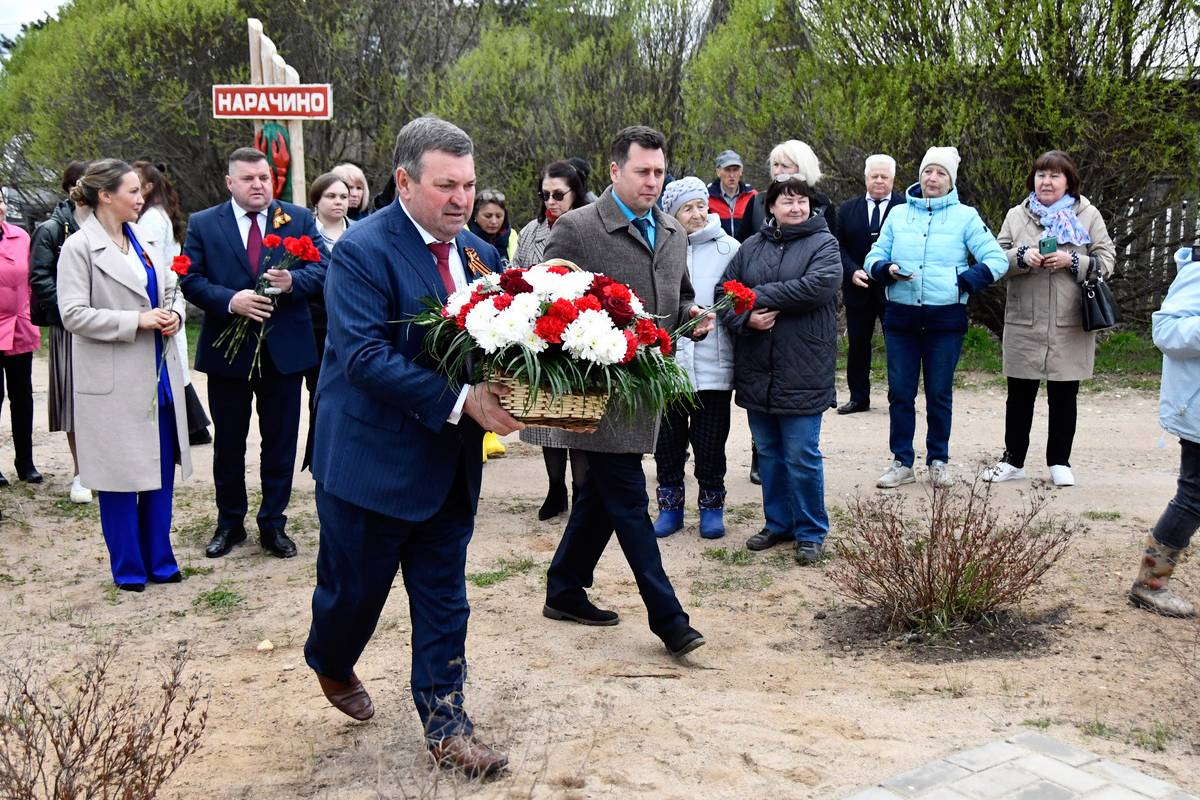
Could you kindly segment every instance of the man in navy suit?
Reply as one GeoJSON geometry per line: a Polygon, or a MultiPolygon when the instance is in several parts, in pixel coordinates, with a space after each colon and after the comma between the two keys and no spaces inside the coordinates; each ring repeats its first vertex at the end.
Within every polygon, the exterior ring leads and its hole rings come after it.
{"type": "Polygon", "coordinates": [[[218,515],[216,530],[206,549],[207,557],[219,557],[247,538],[243,520],[247,512],[245,454],[252,404],[257,399],[261,445],[260,474],[263,496],[257,517],[261,546],[282,559],[296,555],[296,546],[284,531],[295,463],[300,413],[300,389],[304,372],[317,364],[307,298],[322,293],[328,257],[311,213],[301,207],[271,199],[272,175],[265,155],[252,148],[239,148],[230,155],[226,180],[231,200],[190,216],[184,252],[192,261],[181,287],[186,298],[206,312],[195,358],[195,369],[208,374],[209,406],[214,425],[213,469],[218,515]],[[320,263],[299,262],[291,270],[265,269],[266,280],[279,292],[272,300],[253,291],[265,267],[280,260],[282,249],[270,253],[262,242],[271,234],[281,237],[308,235],[323,253],[320,263]],[[250,331],[232,359],[213,342],[238,314],[251,320],[250,331]],[[258,333],[265,332],[260,370],[250,370],[258,333]]]}
{"type": "Polygon", "coordinates": [[[524,427],[497,403],[504,386],[447,379],[422,352],[423,329],[400,322],[423,310],[423,297],[444,301],[451,291],[466,286],[481,269],[500,270],[500,256],[493,247],[464,229],[474,204],[475,182],[472,141],[462,130],[436,117],[421,117],[406,124],[397,137],[394,159],[396,201],[351,227],[338,243],[325,294],[329,320],[327,343],[315,400],[315,434],[312,465],[321,530],[312,625],[304,653],[330,703],[354,719],[365,720],[374,714],[373,704],[354,668],[372,635],[398,570],[402,571],[409,602],[412,632],[411,690],[434,761],[483,777],[504,769],[506,758],[477,740],[463,705],[467,619],[465,562],[480,490],[483,430],[505,434],[524,427]]]}
{"type": "Polygon", "coordinates": [[[838,212],[839,228],[837,234],[843,254],[843,301],[845,306],[848,338],[847,377],[850,399],[837,410],[840,415],[870,410],[870,368],[873,338],[877,320],[882,321],[885,302],[882,286],[871,280],[863,268],[863,260],[876,240],[888,214],[904,205],[904,197],[893,189],[896,166],[895,160],[888,155],[876,154],[867,158],[865,164],[866,193],[844,203],[838,212]]]}

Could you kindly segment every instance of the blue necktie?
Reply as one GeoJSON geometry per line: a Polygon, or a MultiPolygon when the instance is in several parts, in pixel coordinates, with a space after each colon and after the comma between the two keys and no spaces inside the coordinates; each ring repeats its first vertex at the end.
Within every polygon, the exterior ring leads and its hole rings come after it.
{"type": "Polygon", "coordinates": [[[645,218],[636,218],[632,220],[632,224],[637,228],[645,242],[650,246],[650,241],[648,233],[650,222],[645,218]]]}

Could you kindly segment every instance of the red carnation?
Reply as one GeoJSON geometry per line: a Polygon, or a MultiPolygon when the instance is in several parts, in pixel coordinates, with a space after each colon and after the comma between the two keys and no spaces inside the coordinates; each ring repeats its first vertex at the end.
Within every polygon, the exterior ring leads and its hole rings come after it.
{"type": "Polygon", "coordinates": [[[571,270],[564,266],[558,265],[547,267],[547,271],[554,274],[561,275],[565,275],[570,274],[571,270]]]}
{"type": "Polygon", "coordinates": [[[540,338],[550,343],[556,344],[560,344],[562,340],[562,336],[568,323],[557,317],[547,315],[540,318],[535,325],[535,334],[540,338]]]}
{"type": "Polygon", "coordinates": [[[527,270],[523,269],[509,269],[504,271],[500,275],[500,286],[506,292],[512,295],[532,292],[532,286],[525,280],[523,276],[527,270]]]}
{"type": "Polygon", "coordinates": [[[298,258],[302,255],[304,248],[299,239],[292,237],[286,237],[283,241],[284,249],[290,254],[298,258]]]}
{"type": "Polygon", "coordinates": [[[588,294],[576,300],[573,305],[581,312],[588,310],[601,310],[601,304],[598,298],[591,294],[588,294]]]}
{"type": "Polygon", "coordinates": [[[578,317],[579,311],[573,303],[565,299],[560,298],[551,303],[546,312],[547,315],[556,317],[568,323],[573,321],[578,317]]]}
{"type": "Polygon", "coordinates": [[[659,340],[659,329],[651,319],[645,318],[637,318],[635,329],[637,338],[640,344],[645,345],[654,345],[659,340]]]}
{"type": "Polygon", "coordinates": [[[503,310],[509,307],[513,300],[513,295],[502,294],[495,297],[493,303],[497,310],[503,310]]]}
{"type": "Polygon", "coordinates": [[[262,241],[264,246],[270,249],[277,247],[281,244],[282,240],[277,234],[267,234],[262,241]]]}
{"type": "Polygon", "coordinates": [[[660,350],[664,356],[669,356],[672,351],[672,344],[670,335],[666,330],[659,328],[658,331],[658,338],[660,350]]]}
{"type": "Polygon", "coordinates": [[[185,255],[178,255],[173,258],[171,266],[172,272],[181,277],[186,276],[191,264],[190,258],[185,255]]]}
{"type": "Polygon", "coordinates": [[[313,241],[308,235],[303,235],[297,240],[306,247],[310,247],[314,245],[313,241]]]}
{"type": "Polygon", "coordinates": [[[623,328],[630,324],[635,317],[635,313],[628,301],[615,294],[608,294],[607,290],[612,286],[606,288],[606,295],[601,301],[602,306],[612,319],[614,324],[618,328],[623,328]]]}
{"type": "Polygon", "coordinates": [[[620,364],[626,364],[633,360],[636,355],[639,342],[638,337],[630,330],[621,331],[625,337],[627,344],[627,350],[620,364]]]}
{"type": "Polygon", "coordinates": [[[737,281],[731,280],[722,284],[722,288],[727,296],[732,298],[734,305],[734,309],[735,313],[740,315],[749,311],[753,308],[755,302],[756,296],[754,292],[743,284],[737,281]]]}
{"type": "Polygon", "coordinates": [[[631,302],[632,296],[630,289],[626,286],[619,283],[613,282],[604,286],[601,291],[604,297],[609,297],[621,300],[628,305],[631,302]]]}
{"type": "Polygon", "coordinates": [[[309,244],[304,250],[301,255],[301,259],[308,262],[319,262],[321,259],[321,255],[320,251],[316,246],[309,244]]]}

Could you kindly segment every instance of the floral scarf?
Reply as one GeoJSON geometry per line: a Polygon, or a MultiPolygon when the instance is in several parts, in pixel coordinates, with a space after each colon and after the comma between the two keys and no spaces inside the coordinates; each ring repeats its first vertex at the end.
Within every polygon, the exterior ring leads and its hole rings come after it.
{"type": "Polygon", "coordinates": [[[1086,229],[1080,222],[1073,210],[1076,199],[1067,193],[1051,206],[1047,207],[1037,200],[1035,192],[1031,192],[1028,201],[1030,211],[1040,218],[1040,224],[1062,244],[1086,245],[1092,241],[1086,229]]]}

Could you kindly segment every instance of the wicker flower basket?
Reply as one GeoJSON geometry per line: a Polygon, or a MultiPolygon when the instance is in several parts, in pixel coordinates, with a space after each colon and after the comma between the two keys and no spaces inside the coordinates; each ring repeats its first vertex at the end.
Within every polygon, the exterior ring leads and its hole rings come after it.
{"type": "Polygon", "coordinates": [[[527,424],[576,432],[589,433],[596,431],[608,405],[609,395],[602,393],[570,394],[554,399],[548,391],[538,391],[536,398],[531,398],[530,386],[506,375],[498,373],[491,378],[496,382],[508,386],[511,390],[510,394],[499,398],[500,405],[516,418],[527,424]]]}

